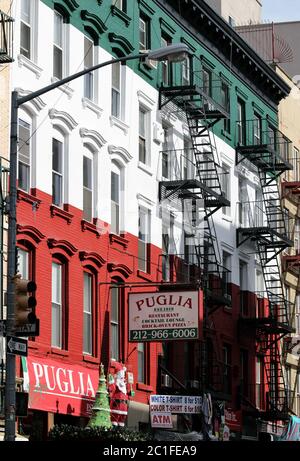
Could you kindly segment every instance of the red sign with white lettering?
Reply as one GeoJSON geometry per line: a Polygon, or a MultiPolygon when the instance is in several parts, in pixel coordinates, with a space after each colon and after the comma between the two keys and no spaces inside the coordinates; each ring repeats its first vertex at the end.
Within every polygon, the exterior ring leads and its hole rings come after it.
{"type": "Polygon", "coordinates": [[[90,416],[91,411],[94,401],[99,379],[99,370],[86,368],[79,365],[75,365],[64,363],[49,359],[31,357],[23,358],[23,371],[25,388],[29,391],[29,401],[28,408],[63,414],[67,414],[75,416],[90,416]]]}
{"type": "Polygon", "coordinates": [[[230,409],[225,409],[225,424],[231,429],[229,430],[240,432],[242,429],[242,419],[241,412],[240,410],[236,410],[234,411],[230,409]]]}

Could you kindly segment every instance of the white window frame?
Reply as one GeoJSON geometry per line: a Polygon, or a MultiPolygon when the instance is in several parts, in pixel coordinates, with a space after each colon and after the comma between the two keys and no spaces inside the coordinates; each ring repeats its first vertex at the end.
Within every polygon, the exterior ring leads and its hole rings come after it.
{"type": "Polygon", "coordinates": [[[138,269],[146,273],[151,272],[149,253],[150,248],[149,248],[151,241],[151,210],[140,205],[139,204],[138,213],[138,269]],[[145,221],[145,229],[141,228],[142,216],[144,216],[145,221]],[[141,232],[144,230],[146,233],[141,232]],[[142,235],[145,238],[141,238],[142,235]]]}
{"type": "MultiPolygon", "coordinates": [[[[221,166],[222,171],[221,180],[221,188],[225,195],[225,198],[229,200],[231,203],[231,170],[230,166],[223,162],[222,163],[222,168],[221,166]]],[[[227,216],[231,216],[231,206],[225,206],[227,207],[222,207],[222,211],[223,215],[227,216]]]]}
{"type": "Polygon", "coordinates": [[[52,262],[52,291],[51,302],[52,306],[51,325],[51,346],[62,349],[63,339],[62,334],[63,312],[63,287],[63,265],[56,262],[52,262]]]}
{"type": "Polygon", "coordinates": [[[83,353],[89,355],[93,355],[93,275],[87,272],[84,272],[83,279],[83,288],[84,292],[83,307],[83,353]]]}
{"type": "Polygon", "coordinates": [[[122,172],[120,167],[114,162],[112,162],[111,171],[111,232],[116,234],[120,234],[121,230],[122,204],[122,188],[121,190],[122,182],[122,172]],[[118,197],[118,201],[113,200],[112,187],[112,178],[113,174],[117,176],[118,180],[118,188],[117,193],[118,197]]]}
{"type": "Polygon", "coordinates": [[[139,107],[139,162],[146,165],[150,166],[151,162],[150,153],[151,149],[150,148],[150,110],[148,109],[144,106],[140,104],[139,107]],[[143,143],[145,151],[144,157],[144,161],[141,157],[141,153],[140,149],[141,143],[143,143]],[[141,125],[141,112],[143,115],[143,128],[141,125]]]}
{"type": "Polygon", "coordinates": [[[111,295],[110,313],[110,359],[118,361],[120,358],[120,291],[119,287],[112,287],[110,295],[111,295]],[[117,318],[113,318],[113,302],[116,302],[116,308],[115,313],[117,314],[117,318]],[[116,298],[113,297],[116,296],[116,298]]]}
{"type": "Polygon", "coordinates": [[[32,160],[33,154],[32,156],[33,140],[32,136],[33,128],[33,120],[29,115],[24,112],[21,113],[18,119],[18,178],[19,180],[18,187],[25,192],[29,193],[32,185],[32,160]],[[20,163],[24,166],[26,170],[26,183],[25,187],[21,187],[22,185],[20,182],[20,163]],[[25,139],[21,139],[20,134],[20,124],[24,128],[29,132],[25,139]],[[22,153],[22,151],[26,145],[29,145],[28,150],[28,162],[26,163],[25,157],[27,154],[22,153]]]}
{"type": "Polygon", "coordinates": [[[127,10],[126,6],[127,4],[127,0],[113,0],[113,6],[118,8],[121,12],[122,11],[126,13],[127,11],[125,10],[127,10]]]}
{"type": "Polygon", "coordinates": [[[22,249],[24,248],[17,248],[18,264],[18,273],[21,274],[22,278],[26,280],[29,280],[29,270],[30,252],[27,250],[22,249]]]}
{"type": "Polygon", "coordinates": [[[112,64],[112,90],[111,94],[112,100],[111,112],[112,116],[118,119],[122,119],[122,66],[120,62],[112,64]],[[118,85],[114,85],[114,75],[116,74],[117,70],[118,68],[118,85]],[[114,103],[115,99],[117,101],[115,105],[114,103]]]}
{"type": "Polygon", "coordinates": [[[84,151],[82,159],[83,163],[83,190],[83,204],[82,208],[83,212],[83,219],[87,221],[92,222],[95,215],[95,188],[96,180],[95,155],[93,152],[86,148],[84,151]],[[91,178],[91,185],[85,185],[84,180],[84,160],[85,158],[89,160],[91,167],[90,180],[91,178]],[[91,194],[90,204],[91,206],[91,211],[90,216],[85,209],[85,201],[84,199],[85,195],[85,191],[90,192],[91,194]]]}
{"type": "Polygon", "coordinates": [[[138,377],[137,381],[140,383],[146,383],[146,372],[145,374],[146,368],[146,343],[138,343],[137,346],[137,357],[138,373],[138,377]]]}
{"type": "MultiPolygon", "coordinates": [[[[170,83],[169,68],[169,64],[168,60],[166,60],[164,61],[161,62],[162,75],[161,73],[162,78],[161,78],[163,85],[164,83],[167,87],[170,83]]],[[[161,47],[166,47],[169,45],[171,45],[171,41],[169,38],[169,40],[163,36],[161,38],[161,47]]]]}
{"type": "Polygon", "coordinates": [[[60,79],[66,77],[68,73],[68,28],[63,15],[58,12],[59,11],[54,10],[53,23],[53,77],[56,79],[60,79]],[[54,69],[55,67],[55,58],[54,60],[55,48],[61,52],[61,75],[55,75],[54,69]],[[55,34],[56,36],[55,27],[56,23],[55,18],[59,16],[61,23],[60,21],[61,28],[60,32],[61,38],[61,43],[56,43],[55,34]]]}
{"type": "Polygon", "coordinates": [[[65,185],[65,156],[66,144],[64,135],[63,135],[57,130],[55,130],[52,137],[52,203],[58,207],[62,207],[65,202],[65,189],[64,191],[65,185]],[[61,147],[61,171],[54,170],[53,159],[54,149],[54,140],[60,143],[61,147]],[[58,176],[60,177],[61,185],[60,195],[61,199],[59,203],[55,203],[54,198],[54,176],[58,176]]]}
{"type": "MultiPolygon", "coordinates": [[[[83,96],[87,99],[96,103],[97,102],[96,85],[96,74],[94,70],[84,76],[84,83],[83,96]]],[[[96,48],[94,44],[93,40],[86,36],[84,36],[84,69],[90,68],[96,65],[96,48]],[[88,51],[87,48],[88,44],[89,46],[88,51]]]]}

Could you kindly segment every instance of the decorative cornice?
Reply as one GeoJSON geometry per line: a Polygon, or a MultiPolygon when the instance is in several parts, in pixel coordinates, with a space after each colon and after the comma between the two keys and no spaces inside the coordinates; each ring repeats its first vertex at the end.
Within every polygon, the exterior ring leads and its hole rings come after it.
{"type": "Polygon", "coordinates": [[[70,16],[79,6],[79,4],[74,0],[56,0],[54,3],[54,7],[57,8],[57,6],[61,6],[70,16]]]}
{"type": "Polygon", "coordinates": [[[120,35],[118,35],[112,32],[111,31],[108,35],[109,41],[114,44],[118,46],[119,50],[122,51],[123,54],[126,55],[130,54],[134,49],[133,45],[124,37],[120,35]]]}
{"type": "Polygon", "coordinates": [[[93,233],[95,233],[97,238],[99,238],[101,234],[101,232],[100,232],[95,224],[87,221],[83,219],[81,222],[82,232],[83,230],[83,232],[87,230],[93,233]]]}
{"type": "Polygon", "coordinates": [[[39,243],[45,238],[45,235],[33,226],[29,226],[25,225],[23,226],[19,224],[17,224],[17,234],[18,240],[21,235],[27,236],[25,237],[30,237],[34,242],[38,244],[39,243]]]}
{"type": "Polygon", "coordinates": [[[99,269],[104,265],[106,261],[97,253],[93,252],[80,251],[79,254],[79,256],[80,260],[87,264],[90,262],[99,269]]]}
{"type": "Polygon", "coordinates": [[[162,30],[168,34],[171,35],[175,34],[176,30],[168,23],[162,18],[159,18],[160,25],[162,30]]]}
{"type": "Polygon", "coordinates": [[[68,224],[71,224],[72,220],[74,215],[54,205],[51,205],[50,208],[51,217],[58,216],[66,220],[68,224]]]}
{"type": "Polygon", "coordinates": [[[127,164],[133,157],[126,149],[121,147],[117,147],[113,145],[109,145],[108,148],[109,154],[111,155],[112,159],[114,159],[118,160],[118,159],[127,164]]]}
{"type": "Polygon", "coordinates": [[[137,193],[136,197],[138,202],[147,206],[148,207],[153,207],[155,204],[156,203],[152,201],[143,195],[139,193],[137,193]]]}
{"type": "MultiPolygon", "coordinates": [[[[30,105],[38,112],[40,112],[46,105],[46,104],[41,98],[41,97],[34,98],[34,99],[23,104],[23,106],[30,105]]],[[[33,92],[19,88],[15,88],[15,91],[17,91],[19,97],[22,97],[30,95],[33,92]]]]}
{"type": "Polygon", "coordinates": [[[73,117],[66,112],[57,110],[58,109],[53,108],[49,110],[48,115],[49,113],[49,117],[54,123],[57,121],[62,122],[69,131],[73,130],[78,124],[73,118],[73,117]]]}
{"type": "Polygon", "coordinates": [[[147,14],[152,16],[155,12],[155,10],[150,7],[145,0],[138,0],[139,5],[141,10],[147,14]]]}
{"type": "Polygon", "coordinates": [[[120,274],[125,278],[128,278],[133,272],[129,267],[123,264],[119,264],[109,263],[107,266],[109,272],[116,272],[120,274]]]}
{"type": "Polygon", "coordinates": [[[90,130],[86,128],[80,128],[79,132],[81,137],[85,140],[91,140],[99,149],[103,147],[103,145],[107,142],[98,132],[94,130],[90,130]]]}
{"type": "Polygon", "coordinates": [[[17,200],[18,202],[22,200],[23,201],[29,203],[32,207],[32,209],[36,209],[35,210],[39,208],[41,201],[40,199],[39,199],[35,196],[24,191],[20,189],[18,189],[17,194],[17,200]]]}
{"type": "Polygon", "coordinates": [[[54,249],[58,248],[62,250],[67,254],[70,256],[72,256],[79,250],[69,242],[65,240],[57,240],[53,238],[49,238],[47,241],[48,245],[49,248],[54,249]]]}
{"type": "Polygon", "coordinates": [[[81,13],[81,20],[82,18],[84,22],[85,20],[84,27],[87,31],[92,31],[92,34],[100,35],[104,33],[107,29],[107,27],[101,19],[96,15],[91,13],[86,10],[82,10],[81,13]]]}
{"type": "Polygon", "coordinates": [[[155,101],[152,99],[145,93],[141,90],[138,90],[137,93],[138,99],[141,103],[151,107],[155,105],[155,101]]]}
{"type": "Polygon", "coordinates": [[[111,233],[110,235],[109,233],[109,239],[111,244],[116,243],[120,245],[125,249],[127,249],[129,241],[123,237],[122,236],[111,233]]]}
{"type": "Polygon", "coordinates": [[[180,40],[180,41],[188,46],[190,50],[194,53],[196,52],[196,47],[193,46],[185,37],[181,37],[180,40]]]}
{"type": "Polygon", "coordinates": [[[111,14],[118,17],[125,23],[126,27],[128,27],[131,21],[131,19],[124,11],[118,10],[120,9],[113,5],[111,7],[111,14]]]}

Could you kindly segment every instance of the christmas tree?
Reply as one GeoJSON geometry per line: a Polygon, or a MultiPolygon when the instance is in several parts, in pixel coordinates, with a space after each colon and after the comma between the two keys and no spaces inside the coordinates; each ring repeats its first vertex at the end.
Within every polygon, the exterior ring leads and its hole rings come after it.
{"type": "Polygon", "coordinates": [[[92,409],[92,414],[87,427],[93,427],[110,428],[112,427],[110,415],[110,409],[109,398],[106,384],[106,380],[104,372],[104,367],[102,363],[100,366],[100,370],[99,385],[96,394],[95,402],[92,409]]]}

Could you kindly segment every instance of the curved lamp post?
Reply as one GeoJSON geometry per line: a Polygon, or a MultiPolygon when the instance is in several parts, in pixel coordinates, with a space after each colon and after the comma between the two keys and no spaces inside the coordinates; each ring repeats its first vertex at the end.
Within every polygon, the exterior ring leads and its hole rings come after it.
{"type": "MultiPolygon", "coordinates": [[[[14,335],[14,287],[13,278],[16,273],[16,215],[17,193],[17,166],[18,134],[18,109],[21,105],[91,72],[109,65],[119,62],[147,58],[156,61],[180,62],[187,58],[191,53],[187,45],[183,44],[174,44],[154,50],[150,50],[137,54],[114,59],[99,64],[57,81],[25,96],[19,97],[17,90],[12,92],[11,105],[11,123],[10,146],[10,185],[9,196],[7,205],[8,209],[8,242],[7,291],[7,312],[6,335],[14,335]]],[[[6,348],[6,372],[5,395],[5,441],[15,441],[15,419],[16,415],[15,406],[16,401],[15,394],[15,355],[8,353],[6,348]]]]}

